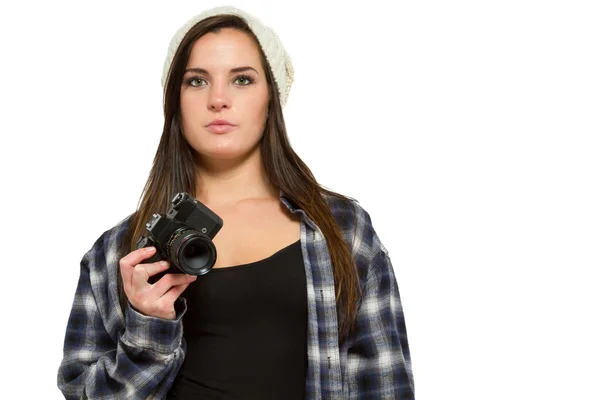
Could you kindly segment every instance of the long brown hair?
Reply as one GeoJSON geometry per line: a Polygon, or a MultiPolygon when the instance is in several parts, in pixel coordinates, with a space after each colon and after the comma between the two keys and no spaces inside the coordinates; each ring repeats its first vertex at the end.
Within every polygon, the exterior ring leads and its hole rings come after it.
{"type": "MultiPolygon", "coordinates": [[[[137,240],[146,233],[145,225],[154,213],[166,213],[175,194],[184,191],[195,197],[197,178],[197,171],[194,159],[194,151],[185,139],[181,129],[180,98],[181,83],[193,44],[203,35],[210,32],[218,33],[222,28],[232,28],[246,33],[255,40],[261,54],[262,67],[266,74],[269,93],[268,117],[260,144],[264,168],[271,184],[302,209],[319,227],[326,240],[332,261],[336,292],[336,301],[338,314],[339,340],[343,341],[351,331],[356,319],[357,305],[361,295],[357,269],[349,246],[344,239],[324,196],[329,195],[345,200],[350,198],[326,189],[318,183],[310,170],[290,146],[285,125],[277,86],[265,55],[256,37],[242,18],[234,15],[219,15],[202,20],[187,32],[175,54],[165,83],[164,94],[164,127],[158,148],[136,212],[132,213],[120,250],[121,257],[135,249],[137,240]]],[[[123,309],[127,303],[120,274],[117,275],[121,305],[123,309]]]]}

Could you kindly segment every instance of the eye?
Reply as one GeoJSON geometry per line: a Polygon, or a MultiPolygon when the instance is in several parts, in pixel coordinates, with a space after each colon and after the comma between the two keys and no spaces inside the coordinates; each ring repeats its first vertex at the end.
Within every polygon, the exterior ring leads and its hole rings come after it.
{"type": "Polygon", "coordinates": [[[203,86],[205,85],[200,85],[194,84],[194,82],[199,81],[204,81],[204,79],[197,77],[191,77],[193,78],[189,78],[186,82],[188,86],[199,87],[199,86],[203,86]]]}
{"type": "MultiPolygon", "coordinates": [[[[234,81],[235,82],[240,82],[242,83],[237,83],[241,86],[247,86],[255,82],[254,78],[250,76],[246,75],[238,75],[234,81]]],[[[186,80],[186,84],[189,86],[196,87],[201,87],[206,85],[204,84],[199,84],[195,82],[206,82],[205,80],[197,76],[195,76],[186,80]]]]}
{"type": "Polygon", "coordinates": [[[247,81],[247,83],[241,85],[243,86],[247,86],[253,83],[254,83],[254,79],[250,76],[246,75],[241,75],[236,78],[236,81],[240,80],[247,81]]]}

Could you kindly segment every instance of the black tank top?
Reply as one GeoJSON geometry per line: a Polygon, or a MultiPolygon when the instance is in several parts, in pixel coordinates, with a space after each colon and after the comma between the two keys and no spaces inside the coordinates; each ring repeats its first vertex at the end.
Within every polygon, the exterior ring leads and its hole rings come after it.
{"type": "Polygon", "coordinates": [[[307,315],[306,281],[300,239],[269,257],[260,261],[226,268],[214,268],[207,274],[201,276],[184,291],[188,307],[183,319],[183,334],[187,344],[186,356],[167,398],[180,400],[197,399],[232,400],[305,399],[305,383],[308,363],[306,345],[307,315]]]}

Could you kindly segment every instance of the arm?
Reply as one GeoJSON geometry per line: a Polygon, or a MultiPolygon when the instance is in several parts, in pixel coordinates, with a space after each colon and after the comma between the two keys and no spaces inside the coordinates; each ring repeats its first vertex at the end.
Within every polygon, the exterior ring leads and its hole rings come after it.
{"type": "Polygon", "coordinates": [[[361,303],[358,312],[356,329],[349,340],[347,359],[347,379],[350,398],[371,399],[414,399],[414,385],[405,323],[397,284],[389,257],[385,250],[380,250],[372,257],[361,303]]]}
{"type": "Polygon", "coordinates": [[[106,273],[106,263],[101,239],[84,257],[81,263],[80,276],[67,326],[64,344],[63,358],[58,371],[58,387],[67,399],[79,399],[84,398],[95,399],[104,398],[117,399],[124,398],[131,399],[164,398],[183,361],[182,333],[181,318],[185,312],[186,307],[184,299],[178,299],[176,319],[170,320],[145,316],[133,310],[129,304],[125,316],[125,330],[122,329],[122,317],[114,310],[105,310],[110,306],[119,307],[108,299],[108,287],[99,287],[98,282],[102,282],[108,286],[108,280],[98,276],[100,268],[106,273]],[[107,329],[106,320],[102,315],[112,317],[107,321],[114,325],[121,325],[121,329],[107,329]]]}
{"type": "Polygon", "coordinates": [[[362,299],[359,305],[355,329],[347,339],[347,367],[345,371],[345,384],[349,399],[395,399],[414,400],[414,383],[406,327],[399,290],[390,258],[387,250],[380,240],[373,227],[369,214],[356,203],[355,205],[356,227],[353,243],[354,254],[361,279],[362,299]]]}

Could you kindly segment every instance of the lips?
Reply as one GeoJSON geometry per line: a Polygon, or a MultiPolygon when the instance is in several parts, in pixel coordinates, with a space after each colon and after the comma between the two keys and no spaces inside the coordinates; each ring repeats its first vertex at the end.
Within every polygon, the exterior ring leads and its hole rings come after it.
{"type": "Polygon", "coordinates": [[[236,127],[236,125],[235,125],[229,121],[223,118],[216,118],[210,123],[206,126],[207,130],[208,130],[213,133],[219,134],[226,133],[230,131],[236,127]]]}
{"type": "Polygon", "coordinates": [[[229,132],[235,128],[236,126],[228,124],[212,124],[207,126],[207,130],[208,130],[213,133],[220,134],[221,134],[229,132]]]}

